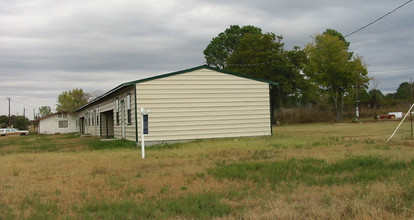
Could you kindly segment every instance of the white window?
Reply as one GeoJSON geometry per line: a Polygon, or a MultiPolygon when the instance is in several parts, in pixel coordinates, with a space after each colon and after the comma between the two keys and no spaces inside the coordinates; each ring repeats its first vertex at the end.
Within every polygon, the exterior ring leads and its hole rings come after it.
{"type": "Polygon", "coordinates": [[[131,125],[132,123],[131,106],[131,95],[129,92],[126,97],[126,101],[127,115],[127,121],[128,125],[131,125]]]}
{"type": "Polygon", "coordinates": [[[115,105],[116,119],[116,125],[119,125],[119,100],[117,97],[115,101],[115,105]]]}
{"type": "Polygon", "coordinates": [[[63,113],[58,113],[58,118],[67,118],[67,113],[65,112],[61,112],[63,113]]]}
{"type": "Polygon", "coordinates": [[[99,106],[97,106],[96,109],[96,124],[99,125],[99,117],[100,119],[99,114],[100,116],[99,110],[99,106]]]}
{"type": "Polygon", "coordinates": [[[89,111],[86,112],[86,116],[87,122],[86,120],[86,125],[89,126],[89,111]]]}
{"type": "Polygon", "coordinates": [[[91,110],[91,117],[92,127],[94,124],[94,120],[95,114],[94,110],[91,110]]]}
{"type": "Polygon", "coordinates": [[[129,92],[126,97],[126,107],[127,109],[131,109],[131,95],[129,92]]]}
{"type": "Polygon", "coordinates": [[[58,123],[59,127],[60,128],[68,128],[68,121],[67,120],[66,120],[59,121],[59,125],[58,123]]]}

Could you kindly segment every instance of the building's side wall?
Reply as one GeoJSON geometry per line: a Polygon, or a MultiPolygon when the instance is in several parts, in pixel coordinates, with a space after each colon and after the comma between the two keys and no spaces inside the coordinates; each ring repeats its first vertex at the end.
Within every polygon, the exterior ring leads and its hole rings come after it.
{"type": "MultiPolygon", "coordinates": [[[[145,141],[162,141],[228,137],[252,136],[271,135],[269,96],[269,84],[205,69],[194,71],[164,78],[157,79],[137,84],[138,110],[142,107],[149,111],[149,133],[146,137],[145,141]]],[[[140,117],[138,117],[138,132],[140,136],[141,126],[140,117]]]]}
{"type": "Polygon", "coordinates": [[[118,98],[120,104],[123,99],[126,104],[126,98],[127,94],[131,94],[131,122],[129,125],[127,122],[127,108],[125,108],[124,118],[125,124],[125,138],[132,141],[136,141],[135,134],[136,134],[135,127],[135,112],[134,108],[135,104],[134,91],[134,86],[131,86],[117,92],[106,98],[76,113],[78,118],[85,117],[85,133],[87,133],[96,136],[101,136],[101,126],[106,126],[105,121],[102,125],[102,118],[98,116],[98,123],[97,121],[97,114],[98,113],[93,113],[99,110],[99,114],[109,111],[113,111],[113,119],[108,121],[108,128],[110,132],[114,134],[114,137],[118,139],[122,138],[121,128],[122,124],[122,119],[120,109],[119,112],[119,124],[116,123],[116,113],[117,111],[115,107],[116,98],[118,98]],[[92,120],[93,114],[95,114],[95,118],[92,120]]]}
{"type": "Polygon", "coordinates": [[[58,115],[54,115],[50,117],[46,118],[43,119],[39,121],[39,130],[38,132],[42,134],[50,134],[63,133],[67,133],[76,132],[77,130],[76,124],[76,120],[75,116],[71,114],[67,114],[67,118],[59,118],[58,115]],[[59,128],[59,121],[68,121],[68,127],[66,128],[59,128]]]}

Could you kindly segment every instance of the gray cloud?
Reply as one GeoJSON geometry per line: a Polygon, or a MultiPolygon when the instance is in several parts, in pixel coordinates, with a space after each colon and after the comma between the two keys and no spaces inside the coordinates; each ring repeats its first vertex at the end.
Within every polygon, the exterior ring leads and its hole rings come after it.
{"type": "MultiPolygon", "coordinates": [[[[356,0],[344,1],[276,1],[260,0],[256,1],[238,0],[225,1],[209,0],[136,1],[132,0],[118,1],[102,1],[10,0],[0,0],[0,86],[4,92],[0,96],[0,114],[7,114],[5,98],[11,97],[29,106],[55,105],[57,96],[63,91],[82,87],[85,91],[108,90],[124,82],[204,64],[203,50],[212,38],[233,24],[246,25],[254,25],[262,28],[264,32],[271,32],[284,36],[284,43],[288,49],[295,45],[303,47],[312,40],[312,36],[322,32],[327,28],[334,28],[345,35],[370,22],[406,1],[369,0],[360,2],[356,0]]],[[[400,83],[409,80],[414,70],[388,71],[413,66],[412,48],[414,44],[413,11],[414,3],[410,3],[386,18],[348,38],[351,43],[351,50],[364,57],[370,71],[370,76],[377,78],[380,83],[377,87],[385,92],[394,92],[400,83]]],[[[19,111],[25,105],[16,103],[15,112],[19,111]]]]}

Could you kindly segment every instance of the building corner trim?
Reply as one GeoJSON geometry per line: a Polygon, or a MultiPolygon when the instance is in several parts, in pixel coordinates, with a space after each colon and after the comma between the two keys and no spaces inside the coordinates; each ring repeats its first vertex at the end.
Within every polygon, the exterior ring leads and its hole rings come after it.
{"type": "Polygon", "coordinates": [[[135,105],[134,103],[135,109],[134,107],[135,111],[135,139],[138,144],[138,124],[137,117],[138,119],[137,114],[137,99],[138,101],[137,96],[137,84],[135,84],[134,87],[134,93],[135,105]]]}

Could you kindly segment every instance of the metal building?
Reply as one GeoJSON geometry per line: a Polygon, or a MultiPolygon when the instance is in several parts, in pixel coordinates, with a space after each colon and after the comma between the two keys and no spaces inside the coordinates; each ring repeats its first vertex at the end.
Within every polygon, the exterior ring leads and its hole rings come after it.
{"type": "Polygon", "coordinates": [[[179,141],[210,138],[216,138],[271,135],[272,131],[271,124],[270,93],[270,86],[276,83],[235,73],[224,71],[204,65],[198,67],[129,82],[122,84],[76,110],[79,132],[104,137],[111,137],[127,139],[133,141],[140,141],[141,131],[141,120],[140,113],[142,107],[149,112],[149,134],[145,136],[145,141],[157,142],[179,141]]]}

